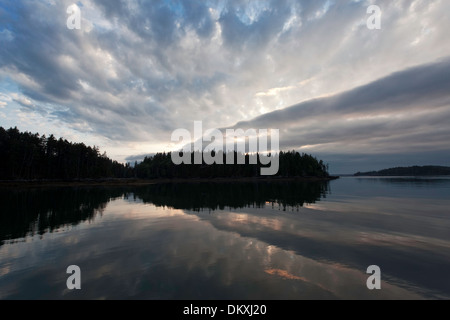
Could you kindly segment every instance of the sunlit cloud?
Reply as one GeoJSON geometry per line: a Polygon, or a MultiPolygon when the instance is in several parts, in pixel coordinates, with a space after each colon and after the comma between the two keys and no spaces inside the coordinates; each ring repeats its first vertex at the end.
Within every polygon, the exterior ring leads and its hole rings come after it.
{"type": "MultiPolygon", "coordinates": [[[[82,0],[77,3],[81,11],[81,30],[68,30],[66,9],[73,1],[30,1],[22,0],[0,5],[0,94],[10,100],[0,99],[6,118],[4,125],[16,125],[22,130],[39,130],[36,121],[57,135],[70,134],[100,145],[114,158],[120,161],[137,155],[171,150],[170,133],[177,128],[191,128],[193,121],[202,120],[208,128],[223,128],[260,117],[275,111],[289,111],[291,106],[326,98],[330,104],[336,97],[399,72],[441,61],[450,55],[450,44],[447,33],[450,23],[447,14],[450,4],[444,0],[425,1],[377,1],[383,12],[382,30],[369,30],[366,26],[366,9],[373,1],[302,1],[286,0],[201,2],[197,1],[125,1],[82,0]],[[30,121],[18,116],[26,110],[30,121]]],[[[400,135],[408,136],[413,134],[407,123],[419,117],[418,109],[434,111],[434,105],[424,100],[409,107],[405,99],[404,119],[397,118],[400,113],[385,106],[356,113],[342,115],[309,109],[306,119],[293,118],[285,123],[267,122],[263,128],[278,128],[297,135],[287,135],[281,145],[305,149],[306,145],[317,146],[307,150],[334,153],[345,146],[344,154],[361,151],[363,145],[374,145],[377,152],[389,147],[389,138],[379,147],[379,132],[395,136],[391,149],[398,149],[400,135]],[[336,141],[343,131],[359,133],[364,125],[367,129],[352,145],[346,140],[336,141]],[[389,117],[387,124],[381,126],[382,116],[389,117]]],[[[415,137],[422,141],[431,138],[429,130],[421,131],[430,124],[423,118],[415,137]]],[[[435,136],[431,142],[441,148],[442,141],[435,136]]],[[[427,88],[435,82],[430,78],[421,84],[427,88]]],[[[396,91],[403,84],[391,82],[392,90],[396,91]]],[[[408,145],[404,149],[422,148],[422,144],[408,145]]],[[[445,128],[439,126],[439,135],[445,136],[445,128]]],[[[364,102],[365,96],[358,96],[358,102],[364,102]]]]}

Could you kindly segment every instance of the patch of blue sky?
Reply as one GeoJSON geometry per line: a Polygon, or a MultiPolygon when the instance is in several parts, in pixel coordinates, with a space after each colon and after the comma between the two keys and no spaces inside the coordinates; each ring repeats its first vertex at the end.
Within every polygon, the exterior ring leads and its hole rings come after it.
{"type": "Polygon", "coordinates": [[[322,8],[315,13],[316,14],[312,16],[307,20],[315,20],[323,18],[327,13],[331,7],[335,4],[335,1],[333,0],[328,0],[323,4],[322,8]]]}
{"type": "Polygon", "coordinates": [[[327,2],[325,3],[323,8],[325,13],[328,12],[329,8],[335,4],[335,1],[333,0],[327,0],[329,1],[325,1],[327,2]]]}
{"type": "Polygon", "coordinates": [[[20,20],[19,10],[21,6],[19,0],[17,5],[15,1],[9,1],[1,2],[0,0],[0,41],[11,41],[14,37],[14,28],[13,24],[20,20]]]}
{"type": "Polygon", "coordinates": [[[8,94],[0,93],[0,105],[2,106],[0,109],[0,126],[4,127],[5,129],[16,126],[22,123],[23,117],[20,115],[23,113],[21,105],[12,99],[12,97],[8,94]],[[3,104],[6,103],[6,105],[3,104]]]}
{"type": "Polygon", "coordinates": [[[183,16],[184,12],[183,4],[179,1],[167,0],[163,0],[164,5],[168,8],[179,17],[183,16]]]}
{"type": "Polygon", "coordinates": [[[239,8],[236,12],[237,17],[241,20],[241,22],[247,25],[250,25],[258,21],[259,17],[265,12],[269,10],[270,10],[270,6],[269,2],[265,0],[260,0],[262,1],[254,1],[248,2],[246,6],[245,7],[241,9],[239,8]]]}
{"type": "Polygon", "coordinates": [[[4,94],[14,92],[19,92],[19,88],[15,82],[8,76],[4,75],[5,76],[0,77],[0,93],[4,94]]]}
{"type": "MultiPolygon", "coordinates": [[[[16,20],[16,21],[20,19],[20,15],[19,12],[21,8],[23,8],[22,2],[20,1],[4,1],[0,2],[0,14],[6,14],[10,20],[11,19],[16,20]]],[[[2,21],[4,21],[4,19],[0,19],[0,26],[2,25],[2,21]]]]}

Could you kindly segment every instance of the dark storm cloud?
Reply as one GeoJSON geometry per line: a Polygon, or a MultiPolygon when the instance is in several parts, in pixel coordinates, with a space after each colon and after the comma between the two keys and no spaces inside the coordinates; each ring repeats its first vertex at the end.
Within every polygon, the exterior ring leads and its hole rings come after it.
{"type": "Polygon", "coordinates": [[[361,87],[334,96],[308,101],[288,108],[263,115],[247,122],[239,122],[234,126],[241,128],[278,128],[282,129],[281,144],[284,148],[296,148],[308,145],[327,144],[337,142],[342,143],[349,142],[354,143],[359,140],[368,141],[382,138],[386,140],[385,148],[390,149],[394,141],[411,148],[423,137],[428,137],[427,141],[430,146],[445,143],[443,139],[446,135],[450,136],[450,130],[445,124],[450,118],[450,59],[446,59],[436,63],[421,66],[397,73],[361,87]],[[407,136],[398,137],[407,132],[407,136]],[[433,137],[438,139],[428,139],[433,137]]]}
{"type": "Polygon", "coordinates": [[[311,100],[288,108],[263,115],[250,121],[237,123],[235,127],[266,127],[270,125],[281,126],[294,122],[302,121],[307,119],[331,114],[340,116],[356,114],[372,115],[385,112],[389,113],[406,109],[426,107],[431,108],[448,105],[450,101],[450,58],[439,62],[406,70],[349,91],[329,97],[311,100]]]}

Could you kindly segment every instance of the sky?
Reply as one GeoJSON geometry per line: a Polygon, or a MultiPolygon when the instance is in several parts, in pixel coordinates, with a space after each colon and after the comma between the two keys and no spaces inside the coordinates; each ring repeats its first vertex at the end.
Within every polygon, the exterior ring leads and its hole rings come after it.
{"type": "Polygon", "coordinates": [[[7,128],[16,126],[22,131],[37,132],[100,147],[111,158],[121,162],[140,160],[147,154],[177,150],[179,144],[171,141],[171,133],[180,127],[193,131],[195,121],[203,121],[203,128],[280,129],[280,149],[310,153],[330,164],[331,173],[349,173],[412,165],[450,165],[450,15],[450,2],[446,0],[334,0],[223,0],[215,1],[175,0],[82,0],[78,1],[36,0],[0,1],[0,126],[7,128]],[[380,29],[368,28],[367,23],[371,15],[366,8],[376,4],[381,10],[380,29]],[[66,9],[75,3],[80,10],[80,29],[69,29],[66,22],[72,16],[66,9]]]}

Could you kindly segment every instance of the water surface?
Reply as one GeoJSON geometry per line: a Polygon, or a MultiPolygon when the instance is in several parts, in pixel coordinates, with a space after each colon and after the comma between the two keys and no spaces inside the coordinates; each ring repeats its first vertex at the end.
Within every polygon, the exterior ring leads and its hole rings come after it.
{"type": "Polygon", "coordinates": [[[437,177],[424,179],[412,178],[363,178],[345,177],[329,183],[229,183],[165,184],[142,187],[107,188],[103,187],[4,189],[0,194],[2,208],[0,216],[0,299],[450,299],[450,213],[450,179],[437,177]],[[366,268],[371,265],[379,265],[382,275],[382,290],[368,290],[366,268]],[[69,290],[66,286],[68,265],[78,265],[81,270],[82,290],[69,290]]]}

